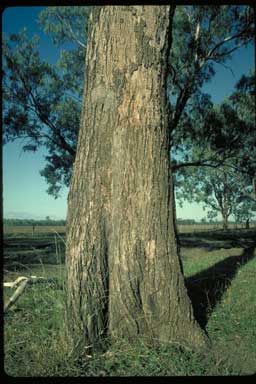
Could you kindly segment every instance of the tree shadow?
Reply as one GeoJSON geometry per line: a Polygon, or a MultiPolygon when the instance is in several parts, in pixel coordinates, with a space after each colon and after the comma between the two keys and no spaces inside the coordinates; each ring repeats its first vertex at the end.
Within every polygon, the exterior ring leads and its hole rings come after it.
{"type": "Polygon", "coordinates": [[[215,306],[221,299],[224,293],[230,285],[232,280],[238,271],[241,265],[243,265],[255,256],[254,254],[255,246],[255,242],[254,245],[245,248],[242,254],[237,256],[231,256],[207,269],[184,280],[192,303],[195,318],[202,328],[205,328],[210,314],[213,310],[215,306]]]}
{"type": "Polygon", "coordinates": [[[245,248],[249,246],[253,246],[255,244],[254,240],[256,237],[256,233],[255,228],[251,230],[225,230],[227,231],[219,230],[206,232],[182,233],[179,234],[179,241],[181,247],[190,248],[205,248],[209,251],[212,251],[220,249],[241,248],[245,248]]]}

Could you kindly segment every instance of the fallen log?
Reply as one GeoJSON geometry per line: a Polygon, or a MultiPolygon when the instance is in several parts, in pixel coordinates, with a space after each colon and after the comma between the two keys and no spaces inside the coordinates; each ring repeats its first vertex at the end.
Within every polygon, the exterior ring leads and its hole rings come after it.
{"type": "Polygon", "coordinates": [[[13,282],[6,282],[3,284],[5,288],[6,287],[13,288],[17,287],[14,293],[7,302],[4,307],[4,313],[6,313],[10,308],[10,307],[14,305],[21,296],[25,290],[26,286],[38,283],[56,282],[58,280],[52,278],[48,279],[43,277],[32,276],[28,277],[20,276],[13,282]]]}

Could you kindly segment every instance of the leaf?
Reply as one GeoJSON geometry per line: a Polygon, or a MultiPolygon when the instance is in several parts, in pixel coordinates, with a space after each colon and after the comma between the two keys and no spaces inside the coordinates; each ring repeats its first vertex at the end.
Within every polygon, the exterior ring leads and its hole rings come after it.
{"type": "Polygon", "coordinates": [[[23,146],[23,150],[24,152],[29,151],[31,151],[36,152],[37,148],[37,147],[36,145],[28,144],[23,146]]]}

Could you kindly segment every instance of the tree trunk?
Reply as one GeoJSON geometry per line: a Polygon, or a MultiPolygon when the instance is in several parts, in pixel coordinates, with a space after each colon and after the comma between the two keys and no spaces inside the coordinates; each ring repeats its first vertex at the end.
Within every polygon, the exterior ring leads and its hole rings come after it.
{"type": "Polygon", "coordinates": [[[174,223],[172,180],[170,169],[167,104],[166,99],[166,66],[173,7],[165,6],[107,6],[93,11],[91,16],[86,61],[86,77],[83,109],[76,157],[69,195],[68,207],[66,257],[68,266],[67,293],[67,317],[70,334],[76,344],[80,340],[84,346],[98,347],[106,334],[111,338],[124,337],[132,340],[142,335],[149,343],[174,341],[186,342],[196,347],[205,344],[206,337],[194,319],[192,307],[187,294],[180,266],[174,223]]]}
{"type": "Polygon", "coordinates": [[[225,210],[222,212],[223,224],[223,229],[226,230],[228,229],[228,216],[226,211],[225,210]]]}

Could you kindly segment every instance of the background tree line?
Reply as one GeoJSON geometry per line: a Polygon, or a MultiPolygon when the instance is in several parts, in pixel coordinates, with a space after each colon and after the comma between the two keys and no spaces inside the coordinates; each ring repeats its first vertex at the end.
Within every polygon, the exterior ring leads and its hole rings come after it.
{"type": "Polygon", "coordinates": [[[65,226],[66,224],[66,220],[53,220],[49,218],[47,218],[43,220],[25,219],[3,219],[3,225],[6,226],[65,226]]]}

